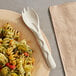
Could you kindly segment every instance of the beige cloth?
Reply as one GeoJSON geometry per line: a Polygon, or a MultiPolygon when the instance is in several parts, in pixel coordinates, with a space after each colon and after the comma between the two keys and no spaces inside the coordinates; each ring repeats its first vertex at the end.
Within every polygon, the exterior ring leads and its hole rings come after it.
{"type": "Polygon", "coordinates": [[[71,3],[67,3],[62,5],[54,6],[50,7],[51,18],[52,18],[54,28],[57,41],[59,49],[63,64],[65,73],[65,76],[76,76],[76,2],[69,2],[71,3]]]}

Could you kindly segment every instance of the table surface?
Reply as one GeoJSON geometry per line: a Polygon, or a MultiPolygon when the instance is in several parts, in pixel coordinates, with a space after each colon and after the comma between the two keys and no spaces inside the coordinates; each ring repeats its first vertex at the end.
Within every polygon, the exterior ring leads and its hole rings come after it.
{"type": "Polygon", "coordinates": [[[24,7],[29,7],[27,6],[34,8],[37,12],[40,18],[40,24],[41,28],[47,37],[51,46],[52,52],[52,54],[55,60],[57,65],[56,69],[52,70],[51,71],[49,76],[65,76],[64,73],[64,72],[61,60],[57,45],[54,32],[52,25],[51,19],[49,13],[48,9],[50,5],[51,6],[61,4],[68,2],[76,1],[74,0],[0,0],[0,9],[6,9],[14,11],[21,13],[21,11],[22,11],[24,7]]]}

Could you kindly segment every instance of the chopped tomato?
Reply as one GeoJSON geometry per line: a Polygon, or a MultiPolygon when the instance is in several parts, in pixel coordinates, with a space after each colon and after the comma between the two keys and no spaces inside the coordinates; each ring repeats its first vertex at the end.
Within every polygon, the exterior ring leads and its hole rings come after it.
{"type": "Polygon", "coordinates": [[[26,51],[24,54],[25,56],[29,56],[29,55],[26,51]]]}
{"type": "Polygon", "coordinates": [[[6,63],[6,67],[7,66],[11,69],[15,69],[16,66],[11,64],[12,63],[6,63]]]}
{"type": "Polygon", "coordinates": [[[9,69],[15,69],[15,67],[17,66],[13,65],[8,66],[11,68],[9,69]]]}
{"type": "Polygon", "coordinates": [[[7,65],[9,68],[10,63],[6,63],[6,67],[7,65]]]}

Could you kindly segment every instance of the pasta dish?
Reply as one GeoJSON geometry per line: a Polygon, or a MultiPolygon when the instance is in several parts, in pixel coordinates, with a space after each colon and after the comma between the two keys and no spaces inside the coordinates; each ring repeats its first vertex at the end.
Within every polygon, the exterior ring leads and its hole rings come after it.
{"type": "Polygon", "coordinates": [[[25,40],[19,41],[18,40],[20,36],[20,32],[16,31],[18,30],[13,29],[13,27],[9,24],[8,24],[4,25],[4,26],[0,28],[0,76],[31,76],[31,72],[33,68],[33,63],[34,65],[35,60],[32,56],[32,52],[33,52],[31,48],[27,45],[25,40]]]}

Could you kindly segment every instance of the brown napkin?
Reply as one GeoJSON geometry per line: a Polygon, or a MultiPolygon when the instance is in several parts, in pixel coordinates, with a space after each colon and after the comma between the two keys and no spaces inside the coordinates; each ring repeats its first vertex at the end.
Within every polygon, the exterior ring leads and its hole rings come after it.
{"type": "Polygon", "coordinates": [[[50,11],[53,23],[53,25],[55,32],[56,37],[59,49],[63,64],[65,73],[66,76],[76,76],[76,2],[70,2],[72,3],[67,3],[62,5],[54,6],[50,7],[50,11]]]}

